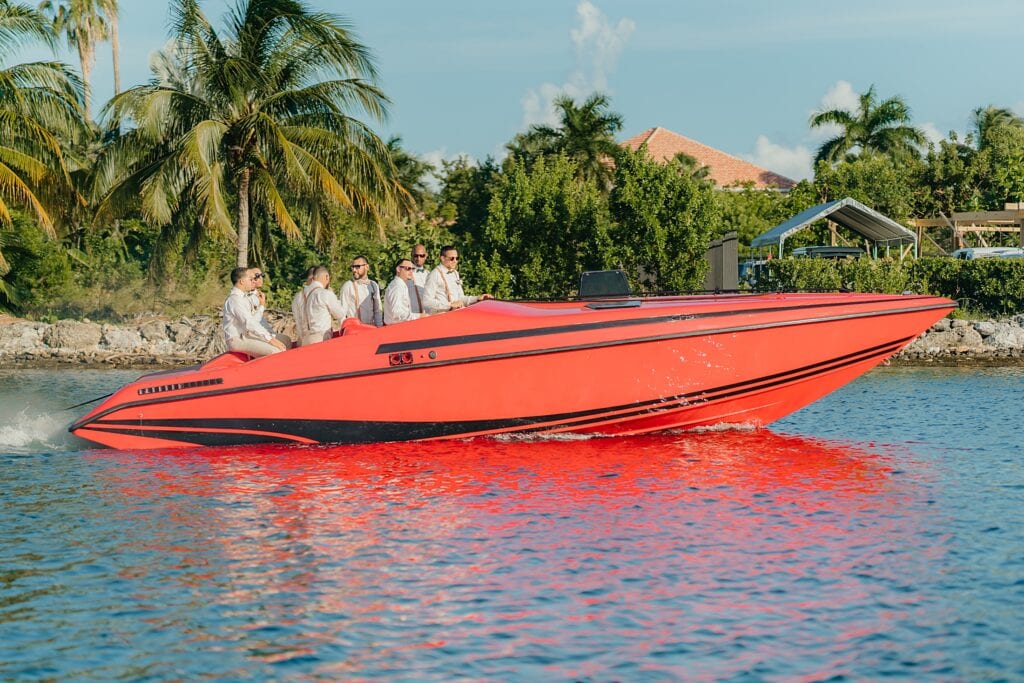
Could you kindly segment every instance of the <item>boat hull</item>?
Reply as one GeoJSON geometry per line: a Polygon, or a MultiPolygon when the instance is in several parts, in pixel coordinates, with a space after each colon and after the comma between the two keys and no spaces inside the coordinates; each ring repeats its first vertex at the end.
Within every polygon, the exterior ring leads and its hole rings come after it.
{"type": "Polygon", "coordinates": [[[247,362],[230,353],[195,369],[147,376],[127,386],[71,426],[72,433],[100,444],[123,449],[255,443],[356,443],[457,438],[506,433],[577,433],[623,435],[724,424],[763,426],[807,405],[889,358],[956,305],[938,297],[847,294],[780,294],[656,298],[621,302],[541,304],[484,302],[465,310],[379,329],[347,325],[345,335],[327,342],[247,362]]]}

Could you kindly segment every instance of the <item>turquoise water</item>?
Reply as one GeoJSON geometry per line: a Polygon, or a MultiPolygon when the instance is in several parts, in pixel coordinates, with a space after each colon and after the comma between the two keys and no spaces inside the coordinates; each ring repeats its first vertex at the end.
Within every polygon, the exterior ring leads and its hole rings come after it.
{"type": "Polygon", "coordinates": [[[367,447],[243,448],[131,453],[89,449],[63,431],[76,412],[60,408],[112,390],[136,373],[75,371],[0,371],[0,680],[583,680],[940,680],[1024,680],[1024,468],[1021,463],[1024,368],[975,370],[882,368],[767,430],[663,435],[633,439],[495,440],[367,447]]]}

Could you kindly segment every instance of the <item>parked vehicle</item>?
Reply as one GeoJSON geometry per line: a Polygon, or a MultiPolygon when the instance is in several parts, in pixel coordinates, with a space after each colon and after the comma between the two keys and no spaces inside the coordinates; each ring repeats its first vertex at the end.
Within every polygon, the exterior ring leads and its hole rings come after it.
{"type": "Polygon", "coordinates": [[[755,286],[762,275],[769,261],[765,258],[749,258],[739,263],[738,270],[738,278],[741,283],[745,282],[752,287],[755,286]]]}
{"type": "Polygon", "coordinates": [[[864,250],[858,247],[830,246],[814,246],[798,247],[793,250],[792,255],[795,258],[814,258],[839,259],[852,258],[856,259],[865,254],[864,250]]]}
{"type": "Polygon", "coordinates": [[[970,247],[956,250],[950,255],[955,258],[969,260],[981,258],[1015,258],[1024,257],[1024,248],[1014,247],[970,247]]]}

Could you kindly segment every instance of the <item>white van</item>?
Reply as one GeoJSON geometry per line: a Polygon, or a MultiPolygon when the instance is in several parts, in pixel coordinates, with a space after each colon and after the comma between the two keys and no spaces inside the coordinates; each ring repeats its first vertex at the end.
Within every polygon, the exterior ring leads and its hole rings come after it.
{"type": "Polygon", "coordinates": [[[975,247],[969,248],[958,249],[951,254],[952,257],[960,259],[997,258],[1005,258],[1009,257],[1013,258],[1024,257],[1024,248],[1014,247],[975,247]]]}

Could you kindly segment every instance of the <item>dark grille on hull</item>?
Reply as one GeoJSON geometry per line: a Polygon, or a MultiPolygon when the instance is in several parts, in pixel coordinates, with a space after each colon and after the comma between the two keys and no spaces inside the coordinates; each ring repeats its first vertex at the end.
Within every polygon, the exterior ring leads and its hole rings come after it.
{"type": "Polygon", "coordinates": [[[223,379],[219,378],[172,384],[163,385],[152,387],[146,387],[138,389],[138,394],[143,395],[152,394],[185,389],[223,384],[223,379]]]}

